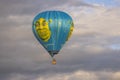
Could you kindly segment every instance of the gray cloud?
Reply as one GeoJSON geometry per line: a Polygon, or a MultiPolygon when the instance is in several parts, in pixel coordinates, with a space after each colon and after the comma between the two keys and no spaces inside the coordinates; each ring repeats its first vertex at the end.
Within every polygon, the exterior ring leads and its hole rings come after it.
{"type": "Polygon", "coordinates": [[[44,1],[38,1],[34,2],[30,0],[29,1],[19,0],[20,1],[12,0],[11,1],[5,0],[1,0],[0,3],[0,58],[0,79],[3,80],[51,80],[55,79],[60,80],[71,80],[75,78],[77,80],[85,80],[87,74],[87,78],[97,80],[103,80],[111,79],[107,77],[110,76],[114,76],[110,78],[112,78],[115,80],[119,79],[118,74],[119,76],[120,64],[120,58],[119,60],[120,54],[119,55],[120,49],[113,49],[114,45],[119,44],[120,37],[119,28],[119,16],[120,18],[119,12],[119,8],[106,9],[105,7],[95,6],[94,4],[90,4],[86,3],[81,0],[80,1],[76,0],[77,1],[70,0],[52,1],[54,0],[44,1]],[[31,25],[32,27],[32,21],[36,13],[46,10],[52,10],[50,9],[54,9],[63,10],[69,12],[72,17],[73,17],[75,24],[75,29],[72,37],[64,46],[60,52],[56,57],[58,64],[54,66],[50,64],[51,58],[47,52],[38,42],[35,38],[32,32],[31,25]],[[81,75],[83,78],[77,77],[81,75]],[[109,72],[111,72],[111,74],[107,75],[109,72]],[[92,72],[91,78],[90,76],[89,76],[91,73],[92,72]],[[61,79],[60,76],[64,76],[61,79]],[[48,78],[51,77],[50,79],[48,78]]]}
{"type": "Polygon", "coordinates": [[[22,0],[20,1],[16,0],[18,1],[14,0],[10,0],[12,1],[6,0],[1,0],[0,6],[2,7],[0,7],[1,13],[0,15],[4,17],[8,16],[9,15],[21,15],[19,16],[26,15],[35,15],[35,14],[44,10],[47,10],[48,8],[53,9],[51,8],[55,9],[53,8],[65,5],[68,5],[68,7],[75,6],[75,7],[79,6],[94,7],[95,7],[94,5],[83,2],[83,0],[78,0],[74,1],[70,0],[63,0],[59,1],[59,2],[54,0],[42,1],[34,1],[34,2],[31,0],[27,1],[29,0],[26,1],[22,0]]]}

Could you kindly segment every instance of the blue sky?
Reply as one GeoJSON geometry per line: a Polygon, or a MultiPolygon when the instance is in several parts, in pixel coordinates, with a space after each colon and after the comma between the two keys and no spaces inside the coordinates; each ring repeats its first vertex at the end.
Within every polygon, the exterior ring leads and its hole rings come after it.
{"type": "Polygon", "coordinates": [[[120,80],[120,8],[119,3],[120,5],[120,0],[58,0],[35,0],[37,1],[29,0],[0,0],[0,80],[120,80]],[[58,55],[55,56],[57,63],[55,66],[51,65],[51,60],[52,60],[50,56],[47,52],[39,43],[34,36],[33,32],[32,31],[32,22],[34,18],[39,12],[45,11],[47,10],[60,10],[65,12],[69,14],[72,18],[74,22],[74,29],[73,34],[70,39],[64,46],[61,50],[58,55]]]}
{"type": "Polygon", "coordinates": [[[120,48],[120,44],[118,43],[119,44],[114,44],[110,45],[110,49],[111,48],[115,50],[119,50],[120,48]]]}
{"type": "Polygon", "coordinates": [[[117,1],[113,0],[85,0],[85,2],[92,4],[105,5],[103,6],[110,7],[115,7],[119,5],[119,3],[117,1]]]}

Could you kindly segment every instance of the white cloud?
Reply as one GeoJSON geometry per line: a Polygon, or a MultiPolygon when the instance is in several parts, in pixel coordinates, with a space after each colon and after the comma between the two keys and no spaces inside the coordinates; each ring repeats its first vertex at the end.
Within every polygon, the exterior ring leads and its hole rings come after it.
{"type": "Polygon", "coordinates": [[[51,75],[42,77],[40,76],[36,79],[34,80],[74,80],[72,79],[77,80],[119,80],[120,78],[120,72],[108,72],[104,71],[96,72],[92,72],[82,71],[78,70],[80,71],[76,71],[72,73],[58,74],[57,72],[55,75],[51,75]]]}
{"type": "Polygon", "coordinates": [[[117,72],[113,74],[113,80],[120,80],[120,72],[117,72]]]}
{"type": "Polygon", "coordinates": [[[76,34],[81,33],[79,34],[83,33],[94,32],[100,33],[104,35],[111,36],[115,36],[120,35],[119,28],[120,23],[119,23],[120,21],[118,13],[119,15],[120,11],[119,13],[120,10],[119,9],[111,10],[103,8],[99,9],[101,8],[96,8],[98,9],[93,9],[93,12],[89,14],[80,12],[78,13],[79,12],[75,13],[78,14],[76,18],[75,16],[76,21],[75,22],[77,27],[75,31],[75,33],[78,33],[76,34]],[[82,26],[83,24],[83,28],[82,26]],[[84,27],[85,25],[85,29],[84,27]]]}
{"type": "Polygon", "coordinates": [[[37,80],[54,80],[52,79],[57,80],[74,80],[72,79],[77,80],[98,80],[96,75],[92,72],[80,71],[75,71],[77,72],[70,73],[58,74],[58,73],[55,75],[48,76],[42,77],[41,76],[36,79],[37,80]]]}
{"type": "Polygon", "coordinates": [[[119,71],[117,72],[101,71],[93,72],[89,71],[85,71],[80,70],[70,73],[59,73],[53,74],[49,73],[45,75],[38,75],[40,74],[36,75],[35,74],[31,75],[25,74],[20,74],[16,73],[9,75],[8,80],[74,80],[72,79],[77,80],[119,80],[120,78],[120,72],[119,71]]]}

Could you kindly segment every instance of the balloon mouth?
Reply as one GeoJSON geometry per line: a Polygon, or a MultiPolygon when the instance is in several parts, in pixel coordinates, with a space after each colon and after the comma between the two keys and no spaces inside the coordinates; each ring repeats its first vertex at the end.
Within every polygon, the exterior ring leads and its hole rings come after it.
{"type": "Polygon", "coordinates": [[[40,29],[36,31],[40,33],[37,33],[42,36],[40,37],[44,36],[42,37],[49,36],[50,35],[49,30],[45,29],[46,30],[40,29]]]}
{"type": "Polygon", "coordinates": [[[52,58],[57,54],[58,54],[59,51],[48,51],[52,58]]]}

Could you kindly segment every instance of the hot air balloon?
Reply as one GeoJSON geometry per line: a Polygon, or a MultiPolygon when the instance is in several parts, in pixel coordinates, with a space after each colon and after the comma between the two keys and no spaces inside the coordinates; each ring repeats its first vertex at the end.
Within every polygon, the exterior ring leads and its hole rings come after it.
{"type": "Polygon", "coordinates": [[[33,19],[32,30],[35,36],[39,42],[48,52],[53,59],[52,64],[56,64],[56,60],[52,57],[54,57],[54,55],[58,54],[61,49],[65,43],[70,37],[72,33],[74,28],[74,24],[72,18],[66,13],[62,11],[46,11],[42,12],[35,16],[34,21],[33,19]]]}

